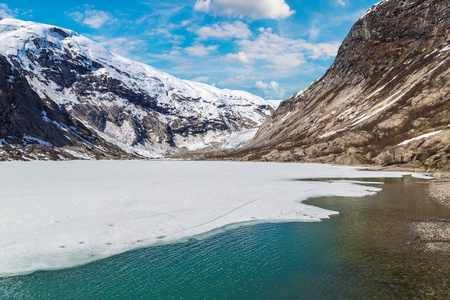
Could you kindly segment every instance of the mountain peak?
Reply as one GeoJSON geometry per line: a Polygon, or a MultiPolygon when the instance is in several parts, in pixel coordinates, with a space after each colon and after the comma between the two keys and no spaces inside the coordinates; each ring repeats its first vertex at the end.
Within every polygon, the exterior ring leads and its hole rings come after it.
{"type": "MultiPolygon", "coordinates": [[[[78,145],[84,154],[88,146],[98,152],[108,153],[108,148],[115,147],[130,155],[140,155],[150,157],[156,157],[185,148],[194,149],[223,143],[227,137],[238,131],[258,127],[271,113],[272,109],[270,103],[259,97],[243,91],[224,90],[208,85],[186,80],[179,79],[145,64],[128,59],[111,52],[101,45],[84,36],[63,28],[15,19],[5,19],[0,21],[0,54],[16,73],[6,75],[14,77],[16,81],[6,82],[5,85],[18,84],[18,78],[27,83],[28,87],[42,102],[41,110],[46,114],[42,126],[59,127],[54,130],[65,132],[69,131],[74,136],[66,141],[67,146],[78,145]],[[84,138],[69,126],[53,119],[61,110],[76,123],[84,124],[84,129],[92,133],[90,138],[84,138]],[[114,146],[109,147],[96,145],[99,140],[114,146]]],[[[51,133],[24,133],[34,139],[24,139],[22,134],[5,132],[0,138],[5,140],[9,145],[23,145],[34,144],[37,140],[53,145],[51,133]]],[[[26,105],[22,96],[13,93],[14,101],[26,105]]],[[[39,117],[33,116],[35,122],[42,123],[42,113],[39,117]]],[[[6,121],[12,129],[10,118],[6,121]]],[[[13,86],[4,88],[15,90],[13,86]]]]}

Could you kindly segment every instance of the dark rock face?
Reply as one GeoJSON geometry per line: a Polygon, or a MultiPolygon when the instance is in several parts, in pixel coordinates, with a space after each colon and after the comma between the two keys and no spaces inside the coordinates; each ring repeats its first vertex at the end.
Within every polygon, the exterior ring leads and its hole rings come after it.
{"type": "Polygon", "coordinates": [[[259,126],[273,110],[264,99],[245,92],[222,90],[202,84],[178,79],[146,65],[115,55],[96,43],[71,31],[47,25],[17,20],[6,19],[0,21],[0,45],[14,45],[14,47],[0,47],[0,123],[1,159],[20,159],[20,153],[26,153],[23,159],[48,158],[52,159],[80,157],[105,158],[140,157],[158,157],[187,148],[195,149],[220,143],[228,135],[234,132],[259,126]],[[34,157],[35,148],[41,149],[42,156],[34,157]]]}
{"type": "Polygon", "coordinates": [[[43,101],[32,89],[26,80],[19,73],[4,57],[0,55],[0,102],[0,160],[63,159],[75,159],[79,157],[63,150],[76,146],[83,152],[92,152],[93,157],[102,158],[130,158],[131,156],[121,150],[117,146],[102,142],[98,136],[94,134],[81,123],[73,118],[65,111],[50,100],[43,101]],[[103,151],[98,148],[93,147],[94,143],[107,147],[109,151],[103,151]]]}
{"type": "Polygon", "coordinates": [[[276,111],[260,128],[255,138],[241,149],[226,156],[247,160],[306,161],[322,162],[394,164],[408,164],[413,167],[424,166],[448,169],[450,160],[450,82],[450,6],[448,0],[421,1],[417,0],[385,0],[375,6],[355,24],[341,46],[335,61],[323,77],[313,83],[309,87],[285,100],[276,111]],[[404,141],[429,133],[441,131],[431,137],[425,137],[400,145],[404,141]]]}

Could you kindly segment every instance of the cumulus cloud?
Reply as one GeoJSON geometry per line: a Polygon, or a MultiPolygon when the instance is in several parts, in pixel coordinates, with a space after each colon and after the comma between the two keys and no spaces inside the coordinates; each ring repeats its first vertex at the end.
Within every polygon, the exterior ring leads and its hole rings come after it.
{"type": "Polygon", "coordinates": [[[237,54],[234,54],[230,53],[226,55],[226,57],[227,59],[236,61],[240,62],[244,64],[248,64],[252,63],[248,58],[244,51],[242,51],[237,54]]]}
{"type": "Polygon", "coordinates": [[[195,5],[194,10],[207,13],[226,16],[240,17],[241,18],[248,17],[252,19],[283,19],[292,15],[295,11],[291,10],[284,0],[197,0],[195,5]]]}
{"type": "Polygon", "coordinates": [[[195,6],[194,5],[194,10],[201,12],[203,12],[208,13],[210,9],[211,0],[197,0],[195,6]]]}
{"type": "Polygon", "coordinates": [[[194,56],[204,56],[208,55],[212,52],[218,49],[218,47],[217,45],[209,46],[205,46],[201,44],[200,44],[185,48],[184,50],[188,52],[189,55],[194,56]]]}
{"type": "MultiPolygon", "coordinates": [[[[247,60],[250,62],[254,60],[263,60],[268,62],[268,67],[276,69],[288,69],[297,67],[306,62],[307,59],[327,59],[335,56],[339,47],[339,43],[310,43],[301,39],[298,40],[285,37],[266,31],[265,31],[253,40],[246,39],[237,42],[241,52],[245,53],[247,60]]],[[[228,54],[226,58],[238,58],[239,54],[228,54]]]]}
{"type": "Polygon", "coordinates": [[[282,89],[279,84],[279,83],[275,81],[271,81],[266,83],[262,81],[256,81],[253,88],[263,91],[266,100],[267,99],[274,100],[278,100],[283,99],[284,95],[286,94],[286,90],[282,89]]]}
{"type": "Polygon", "coordinates": [[[231,23],[229,22],[225,22],[213,25],[209,27],[207,26],[201,27],[194,32],[199,36],[199,39],[204,40],[212,38],[223,39],[229,39],[233,38],[244,39],[249,38],[252,34],[247,25],[241,21],[236,21],[231,23]]]}
{"type": "Polygon", "coordinates": [[[15,15],[17,15],[17,10],[14,11],[10,9],[6,3],[0,3],[0,19],[13,18],[15,18],[15,15]]]}
{"type": "Polygon", "coordinates": [[[336,0],[336,3],[339,5],[343,6],[347,6],[349,4],[349,0],[336,0]]]}
{"type": "Polygon", "coordinates": [[[68,14],[72,19],[79,23],[81,23],[95,29],[99,28],[105,24],[113,20],[113,18],[111,14],[110,13],[98,10],[93,10],[88,7],[85,7],[84,11],[76,11],[68,14]]]}

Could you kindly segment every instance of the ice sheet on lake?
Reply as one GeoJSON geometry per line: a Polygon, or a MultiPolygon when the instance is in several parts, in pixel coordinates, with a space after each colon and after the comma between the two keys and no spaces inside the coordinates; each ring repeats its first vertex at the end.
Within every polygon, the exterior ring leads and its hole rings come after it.
{"type": "Polygon", "coordinates": [[[357,168],[310,164],[156,161],[73,161],[69,162],[9,162],[0,164],[0,276],[5,276],[30,272],[38,270],[70,267],[141,247],[177,241],[230,225],[244,222],[291,221],[318,221],[338,213],[302,203],[307,198],[321,196],[363,196],[377,193],[379,187],[356,184],[350,180],[314,181],[300,181],[296,179],[317,178],[348,178],[402,177],[405,173],[361,171],[357,168]]]}

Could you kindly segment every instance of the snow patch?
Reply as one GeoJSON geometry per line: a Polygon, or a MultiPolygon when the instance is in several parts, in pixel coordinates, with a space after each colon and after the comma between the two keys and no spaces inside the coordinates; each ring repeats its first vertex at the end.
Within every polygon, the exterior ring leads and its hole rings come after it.
{"type": "Polygon", "coordinates": [[[337,130],[334,130],[326,133],[320,136],[319,135],[319,139],[320,139],[324,138],[329,137],[343,131],[347,129],[347,127],[337,130]]]}
{"type": "Polygon", "coordinates": [[[391,0],[383,0],[375,4],[371,7],[369,9],[360,19],[360,20],[364,18],[368,15],[373,12],[381,5],[386,3],[390,1],[391,0]]]}
{"type": "Polygon", "coordinates": [[[47,113],[44,111],[41,112],[43,121],[50,123],[52,121],[47,117],[47,113]]]}
{"type": "Polygon", "coordinates": [[[435,131],[430,133],[424,134],[414,138],[407,140],[403,141],[403,142],[398,144],[398,146],[406,145],[413,141],[414,141],[430,137],[438,134],[444,131],[442,130],[438,130],[440,131],[435,131]]]}
{"type": "Polygon", "coordinates": [[[283,100],[266,100],[270,105],[273,109],[277,109],[283,100]]]}
{"type": "Polygon", "coordinates": [[[111,136],[121,143],[130,145],[135,142],[135,141],[137,137],[136,135],[133,127],[128,120],[123,122],[123,123],[120,127],[111,122],[107,121],[105,126],[104,133],[105,133],[111,136]]]}
{"type": "MultiPolygon", "coordinates": [[[[355,119],[351,126],[355,126],[360,123],[371,118],[372,117],[377,114],[384,110],[396,102],[405,94],[406,94],[406,91],[404,91],[400,90],[389,97],[382,103],[376,106],[382,105],[381,107],[367,114],[364,114],[355,119]],[[383,106],[383,103],[387,103],[385,104],[383,106]]],[[[412,89],[419,82],[415,82],[409,89],[412,89]]]]}
{"type": "Polygon", "coordinates": [[[50,143],[34,137],[29,136],[25,134],[23,134],[23,138],[21,139],[25,140],[24,143],[24,145],[27,145],[27,142],[32,141],[33,141],[48,147],[52,147],[53,145],[50,143]]]}
{"type": "Polygon", "coordinates": [[[66,149],[63,151],[77,158],[83,159],[86,160],[92,160],[92,156],[91,158],[89,155],[81,153],[71,150],[66,150],[66,149]]]}

